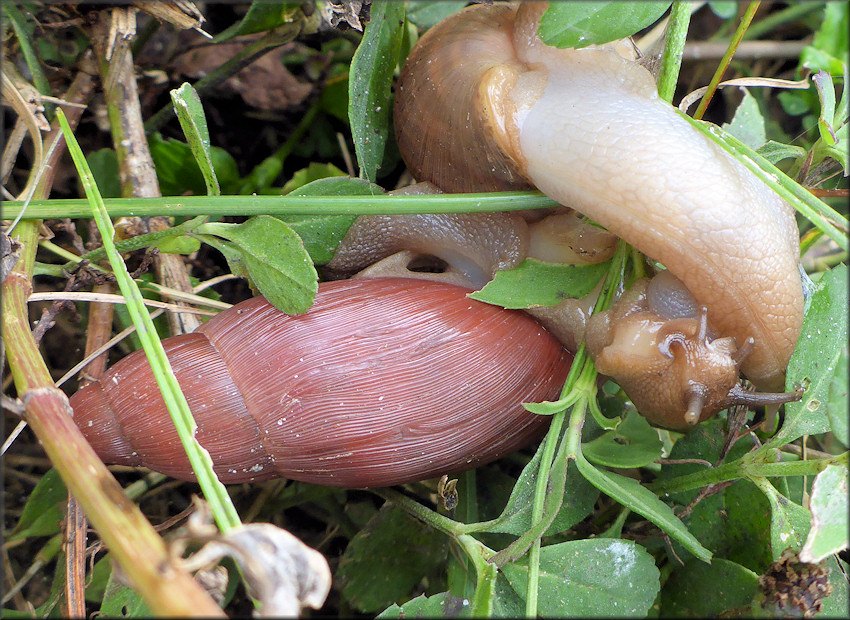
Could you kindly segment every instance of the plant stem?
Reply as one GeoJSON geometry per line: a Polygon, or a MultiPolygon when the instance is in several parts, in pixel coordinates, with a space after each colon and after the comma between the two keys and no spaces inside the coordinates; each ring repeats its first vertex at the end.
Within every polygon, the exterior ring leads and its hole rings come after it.
{"type": "Polygon", "coordinates": [[[694,119],[699,120],[702,118],[715,92],[727,69],[736,50],[748,28],[760,4],[759,0],[750,3],[719,65],[709,84],[707,91],[703,97],[694,115],[694,119]]]}
{"type": "Polygon", "coordinates": [[[672,102],[678,78],[691,15],[690,3],[682,0],[676,0],[672,5],[665,45],[658,77],[658,90],[660,98],[668,103],[672,102]]]}
{"type": "MultiPolygon", "coordinates": [[[[133,237],[119,241],[115,241],[115,247],[120,254],[150,247],[160,240],[172,237],[178,237],[194,231],[205,218],[200,218],[187,221],[177,226],[133,237]]],[[[94,263],[106,257],[106,250],[102,247],[80,256],[74,255],[60,248],[56,249],[53,245],[43,241],[42,246],[69,260],[64,266],[68,270],[84,260],[94,263]]],[[[93,264],[93,268],[100,269],[97,265],[93,264]]]]}
{"type": "MultiPolygon", "coordinates": [[[[566,413],[565,410],[553,415],[553,419],[546,437],[546,443],[541,459],[536,481],[531,520],[532,525],[537,524],[542,520],[547,489],[549,485],[549,475],[566,413]]],[[[537,617],[537,608],[541,538],[537,537],[531,546],[529,554],[529,563],[528,582],[526,596],[526,617],[537,617]]],[[[565,392],[572,388],[565,388],[565,392]]]]}
{"type": "Polygon", "coordinates": [[[814,475],[822,471],[831,464],[839,464],[846,465],[848,458],[847,452],[833,458],[790,462],[765,462],[758,460],[767,454],[762,449],[738,460],[714,469],[704,469],[687,475],[648,484],[647,488],[660,495],[678,493],[705,486],[752,476],[771,477],[814,475]]]}
{"type": "Polygon", "coordinates": [[[67,397],[56,388],[29,329],[26,302],[31,288],[28,270],[32,268],[37,240],[38,226],[36,222],[22,222],[16,229],[16,238],[25,247],[21,259],[3,285],[3,334],[10,366],[18,394],[26,408],[26,419],[68,488],[82,505],[89,519],[133,585],[142,595],[155,614],[173,616],[219,616],[222,612],[194,580],[174,566],[162,541],[133,502],[129,501],[118,484],[88,444],[73,420],[67,397]]]}
{"type": "Polygon", "coordinates": [[[368,490],[371,492],[394,504],[412,516],[454,539],[458,539],[462,535],[459,527],[459,523],[432,510],[424,506],[418,502],[390,488],[375,488],[368,490]]]}
{"type": "Polygon", "coordinates": [[[241,524],[239,518],[224,487],[213,474],[210,454],[200,446],[194,436],[195,423],[188,405],[160,341],[156,336],[156,330],[149,314],[144,308],[144,302],[140,292],[128,273],[121,257],[113,245],[114,230],[83,154],[60,109],[56,115],[65,132],[68,148],[80,175],[84,187],[93,207],[93,217],[101,233],[102,241],[122,294],[128,302],[127,309],[132,318],[146,354],[151,362],[151,369],[157,381],[195,474],[219,526],[224,533],[241,524]]]}
{"type": "MultiPolygon", "coordinates": [[[[102,200],[110,217],[132,216],[149,217],[166,213],[170,216],[187,216],[208,215],[214,217],[232,215],[247,216],[265,214],[281,216],[288,215],[351,215],[431,213],[462,213],[510,211],[553,207],[559,204],[537,191],[466,194],[443,194],[412,196],[335,196],[331,197],[309,196],[221,196],[217,197],[199,196],[144,198],[115,198],[102,200]]],[[[83,199],[31,200],[22,219],[90,218],[91,214],[90,205],[83,199]]],[[[4,202],[4,219],[14,219],[25,204],[20,201],[4,202]]]]}

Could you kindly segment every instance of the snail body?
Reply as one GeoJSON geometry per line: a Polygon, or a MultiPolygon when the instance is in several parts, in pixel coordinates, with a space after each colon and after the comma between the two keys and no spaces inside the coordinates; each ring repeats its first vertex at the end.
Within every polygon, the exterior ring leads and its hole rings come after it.
{"type": "MultiPolygon", "coordinates": [[[[197,423],[196,439],[209,451],[221,481],[233,483],[281,477],[332,486],[373,487],[405,483],[476,467],[529,444],[545,432],[549,420],[525,411],[520,403],[556,398],[571,364],[571,355],[531,317],[467,299],[465,289],[448,284],[396,278],[375,278],[322,283],[313,308],[301,316],[288,316],[276,310],[263,297],[252,298],[214,317],[192,333],[162,341],[197,423]]],[[[77,424],[105,462],[143,466],[180,479],[194,477],[143,353],[137,351],[114,365],[101,380],[84,387],[71,398],[77,424]]]]}
{"type": "Polygon", "coordinates": [[[658,96],[649,71],[609,47],[565,50],[548,47],[537,37],[537,23],[546,3],[524,3],[519,7],[507,5],[467,7],[425,33],[411,53],[401,75],[396,98],[395,128],[402,155],[415,177],[449,191],[480,191],[534,186],[557,201],[584,214],[663,265],[682,282],[699,307],[707,308],[706,327],[729,341],[726,354],[759,389],[777,391],[783,388],[786,367],[802,327],[803,292],[799,269],[799,240],[793,210],[760,180],[694,128],[658,96]],[[481,169],[500,171],[498,184],[483,185],[481,169]],[[472,57],[477,49],[490,49],[484,60],[472,57]]]}
{"type": "MultiPolygon", "coordinates": [[[[799,238],[791,209],[754,176],[701,135],[658,97],[649,72],[611,49],[555,50],[538,39],[535,24],[544,6],[528,2],[520,8],[503,4],[469,7],[435,26],[419,40],[402,72],[396,97],[395,124],[401,155],[416,178],[451,192],[536,188],[588,217],[667,267],[653,281],[639,284],[609,311],[586,321],[591,302],[572,300],[537,313],[568,346],[577,347],[587,327],[587,345],[600,370],[618,381],[643,413],[660,426],[684,429],[730,405],[788,401],[793,394],[747,394],[738,386],[739,369],[761,389],[778,390],[802,325],[803,297],[798,268],[799,238]]],[[[382,277],[322,283],[313,308],[301,317],[284,316],[259,297],[233,307],[189,334],[163,342],[198,423],[197,438],[210,453],[221,480],[232,483],[280,477],[343,487],[386,486],[473,468],[526,445],[544,433],[548,419],[525,412],[520,403],[557,399],[572,356],[531,317],[467,299],[466,291],[541,250],[540,237],[563,225],[490,214],[478,216],[400,216],[359,218],[329,267],[346,272],[380,260],[365,273],[382,277]],[[411,273],[410,261],[424,252],[448,263],[447,274],[411,273]],[[397,273],[454,284],[388,277],[397,273]]],[[[105,461],[148,467],[185,480],[193,476],[143,355],[136,353],[115,365],[102,381],[85,387],[71,399],[78,424],[105,461]]],[[[568,245],[569,262],[604,260],[613,249],[611,235],[561,212],[553,216],[575,229],[544,252],[549,261],[568,245]],[[589,239],[598,239],[606,249],[598,252],[585,247],[589,239]]]]}
{"type": "Polygon", "coordinates": [[[594,359],[600,373],[614,377],[641,413],[655,425],[681,431],[710,418],[720,411],[734,405],[777,404],[800,398],[798,393],[756,393],[745,390],[738,381],[741,361],[746,358],[751,341],[739,349],[733,337],[716,337],[708,328],[705,307],[699,308],[682,283],[668,272],[662,271],[650,280],[642,277],[608,310],[592,316],[587,323],[585,337],[588,351],[594,359]]]}

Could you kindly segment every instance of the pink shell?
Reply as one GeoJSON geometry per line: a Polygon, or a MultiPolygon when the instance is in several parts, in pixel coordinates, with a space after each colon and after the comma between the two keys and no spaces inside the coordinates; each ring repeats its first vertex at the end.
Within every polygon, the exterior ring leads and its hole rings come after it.
{"type": "MultiPolygon", "coordinates": [[[[203,324],[195,333],[166,339],[164,345],[197,423],[197,439],[210,453],[221,481],[232,483],[283,477],[319,484],[346,487],[378,487],[420,480],[473,468],[528,445],[545,432],[549,418],[528,413],[520,403],[557,399],[573,357],[530,316],[468,299],[463,288],[435,282],[397,278],[378,278],[321,283],[313,308],[301,316],[284,315],[259,296],[241,303],[203,324]]],[[[77,424],[105,462],[139,465],[185,480],[194,478],[143,353],[135,352],[112,367],[100,382],[85,387],[71,398],[77,424]]]]}

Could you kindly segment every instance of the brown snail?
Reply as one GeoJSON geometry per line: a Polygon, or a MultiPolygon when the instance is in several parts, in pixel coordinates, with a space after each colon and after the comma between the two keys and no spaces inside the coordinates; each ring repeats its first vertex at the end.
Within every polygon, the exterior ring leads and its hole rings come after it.
{"type": "MultiPolygon", "coordinates": [[[[520,403],[557,398],[571,362],[571,355],[531,317],[466,298],[467,289],[442,283],[379,277],[322,283],[313,308],[302,316],[286,316],[260,297],[247,300],[214,317],[192,333],[162,341],[198,425],[196,438],[211,454],[217,475],[226,484],[282,477],[332,486],[373,487],[411,482],[475,467],[521,448],[544,434],[549,419],[526,412],[520,403]]],[[[114,365],[100,381],[86,386],[71,398],[76,422],[105,462],[145,466],[180,479],[194,478],[143,352],[137,351],[114,365]]]]}
{"type": "MultiPolygon", "coordinates": [[[[739,368],[760,390],[782,390],[785,370],[802,327],[803,292],[799,269],[799,240],[793,210],[761,181],[685,121],[671,106],[659,99],[650,72],[608,46],[565,51],[544,45],[537,35],[537,23],[546,3],[520,4],[467,7],[428,31],[410,54],[401,75],[396,95],[395,124],[401,154],[415,177],[449,191],[505,190],[535,186],[547,195],[589,217],[664,266],[681,281],[705,317],[689,317],[724,339],[708,356],[702,343],[692,342],[707,331],[678,319],[681,329],[664,351],[675,358],[687,349],[694,351],[680,372],[658,377],[653,398],[668,399],[684,386],[686,399],[648,408],[668,414],[650,417],[657,423],[679,429],[716,412],[721,399],[706,399],[705,391],[717,388],[702,384],[720,358],[725,367],[739,368]]],[[[737,373],[725,373],[727,390],[737,389],[737,373]]],[[[792,395],[774,396],[774,403],[790,399],[792,395]]],[[[655,370],[629,367],[630,373],[655,370]]],[[[644,344],[657,349],[658,343],[647,339],[644,344]]]]}
{"type": "MultiPolygon", "coordinates": [[[[424,34],[405,66],[398,89],[395,124],[403,157],[415,176],[451,192],[534,187],[591,218],[664,265],[676,281],[653,280],[589,323],[588,344],[602,372],[611,374],[655,424],[683,429],[733,403],[785,402],[791,395],[749,395],[738,388],[738,368],[760,388],[778,390],[801,327],[803,300],[797,265],[799,242],[791,209],[751,174],[702,137],[656,96],[648,72],[608,49],[553,50],[535,38],[540,6],[493,5],[467,8],[424,34]],[[636,338],[642,352],[623,365],[623,329],[641,337],[643,327],[653,336],[636,338]],[[434,110],[435,102],[449,104],[447,110],[434,110]]],[[[569,355],[531,318],[468,300],[463,288],[405,278],[322,283],[314,309],[299,318],[281,315],[261,299],[249,300],[205,324],[198,332],[165,342],[199,425],[198,438],[210,452],[223,482],[238,482],[280,476],[324,484],[357,487],[396,484],[462,470],[499,457],[533,440],[543,432],[548,420],[525,412],[519,403],[556,398],[569,366],[569,355]],[[428,313],[442,322],[437,336],[409,331],[411,319],[398,310],[428,313]],[[283,379],[325,376],[331,381],[308,397],[283,379]],[[395,364],[412,373],[406,356],[440,352],[397,385],[395,364]],[[245,388],[230,387],[226,366],[249,375],[245,388]],[[470,338],[477,343],[460,355],[442,347],[470,338]],[[510,321],[518,333],[496,338],[495,325],[510,321]],[[313,333],[318,317],[335,314],[329,325],[313,333]],[[229,409],[237,427],[225,426],[218,415],[229,409]],[[214,396],[212,386],[221,381],[225,388],[214,396]],[[371,322],[353,322],[365,312],[371,322]],[[368,340],[372,350],[356,348],[368,340]]],[[[368,269],[371,275],[403,275],[441,279],[472,288],[539,251],[536,240],[549,218],[529,224],[521,216],[360,218],[330,268],[348,272],[389,256],[368,269]],[[445,273],[423,276],[407,269],[416,254],[433,254],[449,265],[445,273]],[[429,230],[440,240],[440,248],[427,247],[429,230]]],[[[180,478],[193,477],[142,357],[137,353],[115,366],[101,384],[87,387],[72,398],[77,422],[106,461],[147,466],[180,478]],[[151,412],[153,419],[134,416],[137,406],[151,412]]],[[[570,299],[563,312],[540,309],[539,315],[565,343],[575,347],[585,330],[588,303],[570,299]]],[[[570,253],[603,261],[615,238],[573,217],[570,253]],[[597,240],[609,249],[600,252],[590,249],[597,240]]]]}

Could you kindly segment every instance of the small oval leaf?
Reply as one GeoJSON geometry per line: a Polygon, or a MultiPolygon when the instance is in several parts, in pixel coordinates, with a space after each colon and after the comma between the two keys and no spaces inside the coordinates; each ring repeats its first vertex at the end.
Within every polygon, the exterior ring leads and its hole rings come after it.
{"type": "Polygon", "coordinates": [[[606,43],[618,39],[625,38],[654,23],[666,12],[672,2],[607,2],[581,1],[579,2],[553,2],[542,16],[538,32],[540,37],[546,44],[561,48],[579,48],[606,43]]]}

